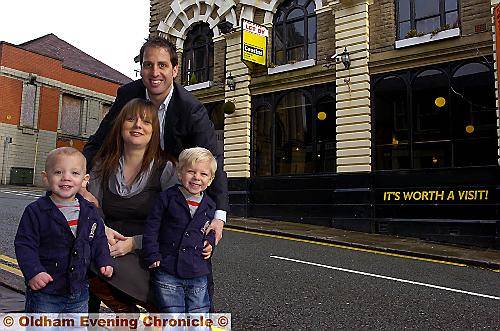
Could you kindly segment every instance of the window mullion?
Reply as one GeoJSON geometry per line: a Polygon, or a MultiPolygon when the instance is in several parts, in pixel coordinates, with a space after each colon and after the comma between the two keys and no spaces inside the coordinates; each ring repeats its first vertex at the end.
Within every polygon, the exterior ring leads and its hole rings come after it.
{"type": "Polygon", "coordinates": [[[411,0],[410,3],[410,29],[415,30],[416,30],[415,12],[415,0],[411,0]]]}

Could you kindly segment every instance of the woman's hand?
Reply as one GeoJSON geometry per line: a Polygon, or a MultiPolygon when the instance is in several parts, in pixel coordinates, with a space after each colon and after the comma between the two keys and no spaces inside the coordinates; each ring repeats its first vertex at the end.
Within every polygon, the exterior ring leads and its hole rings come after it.
{"type": "Polygon", "coordinates": [[[83,198],[92,203],[97,207],[99,208],[99,203],[97,199],[84,187],[82,187],[79,191],[79,192],[83,197],[83,198]]]}
{"type": "Polygon", "coordinates": [[[114,244],[110,246],[110,255],[113,257],[117,257],[126,255],[126,254],[131,252],[135,249],[133,237],[124,237],[127,239],[123,240],[119,240],[114,244]]]}
{"type": "Polygon", "coordinates": [[[118,241],[123,241],[127,239],[128,238],[124,236],[118,232],[106,226],[105,228],[105,232],[108,242],[109,245],[111,246],[115,245],[118,241]]]}

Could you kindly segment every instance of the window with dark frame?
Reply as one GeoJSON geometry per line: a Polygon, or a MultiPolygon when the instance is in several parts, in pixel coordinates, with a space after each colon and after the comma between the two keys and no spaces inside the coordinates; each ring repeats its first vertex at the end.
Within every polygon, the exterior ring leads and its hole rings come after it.
{"type": "Polygon", "coordinates": [[[255,176],[289,175],[296,174],[331,173],[335,172],[336,163],[335,126],[335,84],[330,84],[321,85],[283,92],[279,92],[258,96],[252,99],[252,171],[255,176]]]}
{"type": "Polygon", "coordinates": [[[213,79],[214,55],[213,32],[207,23],[197,23],[190,30],[184,43],[182,63],[182,83],[185,85],[190,85],[214,80],[213,79]]]}
{"type": "Polygon", "coordinates": [[[492,165],[497,164],[497,149],[495,90],[494,74],[490,59],[462,61],[396,73],[374,76],[373,82],[374,150],[375,169],[380,170],[419,169],[492,165]]]}
{"type": "Polygon", "coordinates": [[[279,65],[310,59],[316,59],[316,35],[317,25],[314,0],[287,0],[278,7],[273,22],[273,43],[272,60],[274,64],[279,65]]]}
{"type": "Polygon", "coordinates": [[[419,34],[425,34],[442,29],[443,30],[459,26],[459,15],[458,0],[396,0],[397,22],[397,40],[405,39],[410,36],[415,36],[419,34]]]}

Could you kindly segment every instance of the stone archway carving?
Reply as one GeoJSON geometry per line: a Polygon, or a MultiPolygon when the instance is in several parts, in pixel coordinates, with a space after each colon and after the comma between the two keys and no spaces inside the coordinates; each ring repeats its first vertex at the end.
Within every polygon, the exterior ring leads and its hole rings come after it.
{"type": "Polygon", "coordinates": [[[219,37],[221,34],[216,24],[224,19],[236,26],[238,25],[237,18],[235,10],[236,4],[233,0],[174,0],[171,5],[171,9],[164,20],[160,21],[157,29],[161,34],[171,36],[176,38],[176,45],[177,49],[182,49],[185,38],[190,27],[194,24],[200,22],[206,22],[214,33],[214,38],[219,37]]]}
{"type": "MultiPolygon", "coordinates": [[[[242,4],[241,17],[249,20],[253,20],[254,9],[257,8],[265,11],[264,25],[272,25],[274,13],[276,13],[277,8],[284,0],[270,0],[269,3],[265,1],[259,0],[240,0],[239,4],[242,4]],[[252,6],[252,10],[248,9],[252,6]]],[[[314,0],[316,9],[316,11],[323,8],[322,0],[314,0]]]]}

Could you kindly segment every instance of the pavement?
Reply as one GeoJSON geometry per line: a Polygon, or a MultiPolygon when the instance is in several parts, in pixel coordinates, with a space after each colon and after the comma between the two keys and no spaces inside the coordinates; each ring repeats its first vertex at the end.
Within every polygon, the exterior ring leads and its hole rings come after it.
{"type": "Polygon", "coordinates": [[[243,230],[288,237],[305,240],[321,242],[383,252],[457,263],[494,270],[500,272],[500,250],[468,246],[463,246],[425,241],[417,238],[404,237],[349,231],[327,227],[299,223],[253,218],[230,217],[229,221],[225,228],[243,230]]]}

